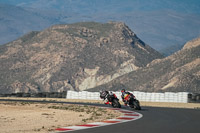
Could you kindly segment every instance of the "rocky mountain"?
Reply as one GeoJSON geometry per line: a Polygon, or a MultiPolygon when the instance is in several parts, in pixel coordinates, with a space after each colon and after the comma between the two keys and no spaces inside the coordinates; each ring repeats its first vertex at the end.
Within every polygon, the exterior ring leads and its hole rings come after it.
{"type": "Polygon", "coordinates": [[[123,75],[139,69],[143,67],[155,59],[162,58],[162,55],[147,45],[137,37],[135,33],[130,30],[124,23],[116,22],[103,23],[90,22],[56,25],[39,32],[31,32],[20,38],[5,45],[0,46],[0,93],[25,92],[42,92],[72,90],[86,90],[109,82],[123,75]]]}
{"type": "Polygon", "coordinates": [[[59,0],[0,0],[0,45],[7,43],[16,39],[31,31],[42,30],[46,28],[55,24],[68,24],[78,22],[92,21],[105,23],[109,21],[121,21],[126,23],[144,42],[160,52],[164,52],[165,55],[168,55],[175,51],[180,50],[181,46],[187,41],[200,36],[200,2],[197,0],[166,0],[122,0],[59,0]],[[174,50],[174,45],[176,47],[174,50]]]}
{"type": "Polygon", "coordinates": [[[164,92],[168,91],[175,92],[185,91],[192,92],[200,92],[200,38],[197,38],[185,44],[183,48],[181,50],[170,56],[162,59],[157,59],[148,64],[146,67],[137,69],[137,70],[122,76],[105,85],[96,88],[91,90],[98,90],[103,88],[107,88],[111,90],[119,90],[124,87],[125,88],[132,90],[159,92],[164,92]]]}

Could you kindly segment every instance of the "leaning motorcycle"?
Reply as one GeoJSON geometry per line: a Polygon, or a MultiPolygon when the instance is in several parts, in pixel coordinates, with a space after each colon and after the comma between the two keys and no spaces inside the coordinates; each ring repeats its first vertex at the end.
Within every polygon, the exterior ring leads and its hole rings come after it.
{"type": "Polygon", "coordinates": [[[137,100],[135,96],[132,94],[130,94],[126,96],[125,99],[126,100],[128,105],[130,105],[128,106],[137,110],[141,110],[141,108],[139,100],[137,100]]]}
{"type": "Polygon", "coordinates": [[[121,108],[121,104],[119,103],[119,99],[115,96],[117,95],[107,95],[106,99],[104,100],[108,100],[104,103],[107,104],[108,104],[115,108],[121,108]]]}

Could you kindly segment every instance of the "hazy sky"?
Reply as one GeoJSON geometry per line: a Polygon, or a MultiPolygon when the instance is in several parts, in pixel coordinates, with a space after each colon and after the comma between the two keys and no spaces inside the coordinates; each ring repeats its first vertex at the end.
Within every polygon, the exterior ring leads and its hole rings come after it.
{"type": "Polygon", "coordinates": [[[50,8],[60,10],[64,10],[65,7],[68,8],[73,5],[73,7],[82,10],[86,7],[92,9],[94,10],[92,11],[99,10],[103,10],[111,8],[111,7],[114,8],[121,5],[121,9],[117,8],[116,12],[119,11],[145,11],[160,10],[167,9],[188,13],[200,13],[200,0],[0,0],[0,3],[10,4],[14,5],[31,7],[38,8],[45,8],[49,9],[50,8]],[[102,7],[102,5],[106,6],[103,8],[99,8],[97,7],[102,7]]]}

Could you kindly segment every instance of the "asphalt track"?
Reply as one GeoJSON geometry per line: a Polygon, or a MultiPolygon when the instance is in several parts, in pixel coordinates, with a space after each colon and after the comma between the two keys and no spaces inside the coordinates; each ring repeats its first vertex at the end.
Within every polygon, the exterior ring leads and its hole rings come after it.
{"type": "MultiPolygon", "coordinates": [[[[142,118],[135,121],[117,124],[106,126],[87,129],[74,131],[70,132],[77,133],[200,133],[200,109],[184,109],[168,108],[148,107],[142,107],[142,111],[135,111],[142,114],[143,116],[142,118]]],[[[19,101],[32,102],[53,103],[58,103],[75,104],[92,105],[105,107],[105,105],[98,104],[84,103],[63,102],[44,101],[28,100],[12,100],[0,99],[0,101],[19,101]]],[[[131,110],[127,107],[121,106],[124,109],[131,110]]]]}

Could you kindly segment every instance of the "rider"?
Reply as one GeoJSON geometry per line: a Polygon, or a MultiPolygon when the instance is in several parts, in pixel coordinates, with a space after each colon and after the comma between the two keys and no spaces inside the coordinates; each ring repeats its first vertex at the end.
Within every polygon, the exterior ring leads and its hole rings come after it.
{"type": "Polygon", "coordinates": [[[113,92],[104,90],[101,90],[100,93],[100,98],[104,100],[105,102],[105,104],[109,104],[108,97],[113,97],[111,96],[117,97],[113,92]]]}
{"type": "Polygon", "coordinates": [[[129,92],[124,89],[122,89],[121,91],[122,95],[121,93],[122,102],[123,101],[125,106],[127,106],[128,102],[126,99],[127,96],[132,95],[133,95],[133,94],[129,92]]]}

